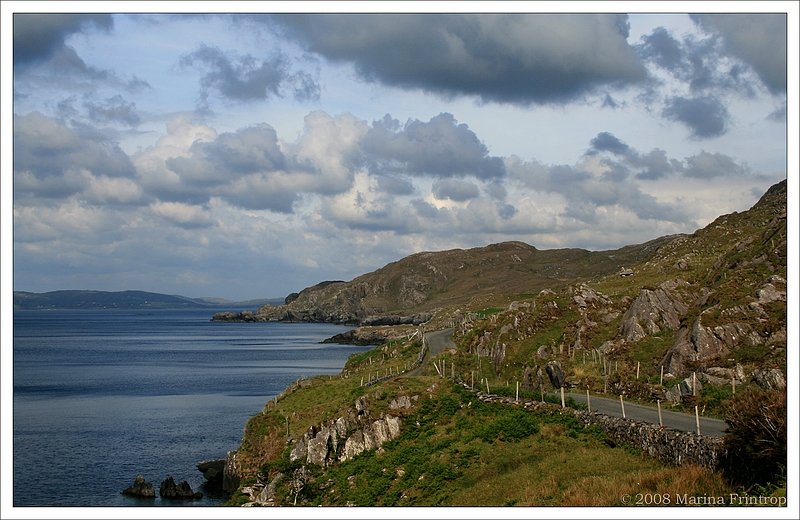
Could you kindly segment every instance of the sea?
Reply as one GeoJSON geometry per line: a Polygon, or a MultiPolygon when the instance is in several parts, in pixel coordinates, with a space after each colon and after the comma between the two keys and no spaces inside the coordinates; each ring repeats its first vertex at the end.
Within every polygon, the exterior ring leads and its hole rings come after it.
{"type": "Polygon", "coordinates": [[[186,479],[194,491],[203,491],[204,478],[195,465],[200,461],[225,458],[227,452],[238,448],[246,421],[297,379],[319,375],[337,376],[350,355],[370,347],[320,343],[325,339],[348,329],[335,324],[211,322],[214,309],[174,310],[58,310],[14,311],[13,326],[13,507],[174,506],[222,506],[224,497],[205,494],[202,499],[190,501],[163,501],[157,496],[160,483],[171,475],[177,484],[186,479]],[[121,494],[140,474],[156,488],[156,499],[135,499],[121,494]]]}

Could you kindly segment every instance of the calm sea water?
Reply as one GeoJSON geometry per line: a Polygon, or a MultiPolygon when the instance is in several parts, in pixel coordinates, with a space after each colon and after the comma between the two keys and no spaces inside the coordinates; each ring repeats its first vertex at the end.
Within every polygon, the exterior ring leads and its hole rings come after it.
{"type": "MultiPolygon", "coordinates": [[[[366,347],[320,344],[321,340],[343,331],[347,327],[325,324],[249,323],[211,323],[212,310],[114,311],[23,311],[14,313],[13,378],[13,506],[120,506],[177,505],[181,503],[133,499],[120,494],[140,473],[157,488],[168,475],[178,482],[185,480],[197,491],[204,479],[195,466],[201,460],[224,458],[226,452],[238,447],[247,418],[261,411],[266,403],[298,378],[322,374],[337,375],[349,355],[366,347]]],[[[184,503],[193,506],[221,505],[221,497],[209,497],[184,503]]]]}

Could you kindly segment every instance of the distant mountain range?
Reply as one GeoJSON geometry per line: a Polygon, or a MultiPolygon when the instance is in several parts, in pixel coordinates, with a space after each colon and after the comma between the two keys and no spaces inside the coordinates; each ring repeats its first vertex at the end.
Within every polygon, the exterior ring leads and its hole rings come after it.
{"type": "Polygon", "coordinates": [[[171,295],[133,290],[112,292],[106,291],[82,290],[62,290],[42,293],[37,293],[21,291],[14,291],[13,296],[14,310],[80,309],[160,309],[183,308],[250,308],[261,305],[283,303],[283,298],[270,298],[237,302],[219,298],[191,298],[179,295],[171,295]]]}

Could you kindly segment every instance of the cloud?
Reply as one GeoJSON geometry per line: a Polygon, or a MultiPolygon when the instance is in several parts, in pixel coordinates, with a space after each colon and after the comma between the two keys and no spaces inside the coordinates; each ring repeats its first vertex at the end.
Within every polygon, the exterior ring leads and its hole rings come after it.
{"type": "Polygon", "coordinates": [[[668,100],[662,114],[667,118],[684,124],[690,129],[694,138],[702,139],[720,136],[726,132],[730,116],[724,105],[717,99],[711,97],[689,98],[677,96],[668,100]]]}
{"type": "Polygon", "coordinates": [[[149,209],[156,215],[182,228],[189,229],[205,228],[213,225],[213,221],[206,207],[176,202],[159,202],[152,203],[149,209]]]}
{"type": "MultiPolygon", "coordinates": [[[[60,54],[63,56],[66,50],[71,48],[65,45],[65,40],[73,34],[82,32],[93,27],[105,31],[110,31],[113,27],[113,20],[110,14],[13,14],[13,60],[15,66],[22,66],[47,60],[60,54]]],[[[73,50],[70,56],[77,57],[73,50]]]]}
{"type": "Polygon", "coordinates": [[[689,177],[700,178],[727,177],[742,176],[750,173],[750,169],[745,165],[738,164],[730,157],[726,155],[718,153],[710,153],[704,151],[694,156],[688,157],[686,161],[685,175],[689,177]]]}
{"type": "Polygon", "coordinates": [[[136,171],[129,157],[116,144],[92,129],[72,128],[38,112],[33,112],[24,116],[14,116],[14,178],[20,182],[15,188],[15,196],[30,197],[68,197],[88,187],[90,178],[132,178],[136,176],[136,171]]]}
{"type": "Polygon", "coordinates": [[[420,89],[449,98],[462,95],[475,96],[483,101],[526,105],[571,102],[608,85],[622,86],[636,83],[645,79],[645,71],[629,43],[627,15],[490,14],[486,15],[454,14],[305,14],[272,16],[288,36],[298,41],[307,49],[335,62],[351,63],[363,79],[405,89],[420,89]]]}
{"type": "Polygon", "coordinates": [[[116,95],[99,102],[93,102],[88,99],[84,101],[84,106],[87,110],[87,114],[90,120],[97,123],[116,123],[131,127],[137,127],[141,122],[141,117],[136,109],[135,103],[126,101],[121,95],[116,95]]]}
{"type": "Polygon", "coordinates": [[[320,86],[310,74],[304,71],[291,72],[291,65],[286,57],[278,53],[261,60],[249,55],[240,56],[228,55],[218,48],[204,44],[196,50],[182,57],[180,61],[181,65],[188,67],[196,67],[206,71],[201,80],[202,91],[201,96],[207,100],[209,91],[214,90],[226,99],[245,102],[285,97],[287,88],[297,100],[311,100],[319,98],[320,86]]]}
{"type": "Polygon", "coordinates": [[[457,202],[463,202],[476,198],[480,195],[480,191],[477,185],[471,182],[457,179],[442,179],[435,182],[433,186],[433,195],[438,199],[448,199],[457,202]]]}
{"type": "Polygon", "coordinates": [[[721,36],[726,50],[753,68],[763,82],[773,94],[786,93],[787,83],[787,18],[785,14],[754,13],[740,14],[720,14],[692,15],[691,19],[705,30],[721,36]]]}
{"type": "Polygon", "coordinates": [[[594,138],[590,142],[593,150],[598,151],[608,151],[618,155],[626,155],[630,153],[630,147],[621,141],[612,134],[607,132],[601,132],[594,138]]]}
{"type": "Polygon", "coordinates": [[[387,116],[382,120],[374,123],[362,140],[362,148],[373,172],[380,175],[401,173],[408,175],[442,177],[461,177],[470,175],[480,179],[489,179],[502,177],[505,173],[502,161],[499,157],[489,156],[487,148],[466,124],[459,124],[450,113],[442,113],[425,122],[414,119],[409,121],[401,127],[399,122],[387,116]]]}

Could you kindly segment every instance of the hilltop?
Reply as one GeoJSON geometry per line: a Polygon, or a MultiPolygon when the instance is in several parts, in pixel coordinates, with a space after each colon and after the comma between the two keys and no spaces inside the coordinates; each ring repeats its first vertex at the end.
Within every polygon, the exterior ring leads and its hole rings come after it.
{"type": "MultiPolygon", "coordinates": [[[[539,250],[532,246],[518,241],[499,243],[477,248],[417,253],[349,281],[326,281],[288,296],[283,305],[264,305],[247,318],[257,321],[302,321],[331,322],[364,325],[418,324],[427,321],[435,315],[445,315],[458,308],[475,308],[507,303],[513,299],[529,297],[546,288],[558,288],[579,280],[589,280],[620,271],[630,265],[648,260],[664,244],[677,237],[661,237],[645,244],[628,246],[616,250],[594,252],[581,249],[539,250]]],[[[216,319],[238,319],[236,315],[218,315],[216,319]]]]}
{"type": "Polygon", "coordinates": [[[352,319],[379,344],[373,349],[350,357],[339,378],[300,379],[248,421],[239,449],[227,455],[225,474],[232,505],[625,505],[626,492],[678,497],[756,493],[785,497],[786,438],[787,264],[786,181],[771,187],[750,210],[721,216],[696,233],[660,238],[646,244],[600,253],[572,250],[541,251],[516,241],[482,248],[417,254],[349,282],[323,283],[291,297],[284,305],[263,307],[253,314],[261,319],[352,319]],[[576,393],[594,394],[724,419],[732,429],[718,442],[690,432],[683,434],[622,420],[607,420],[580,410],[572,412],[539,401],[559,402],[549,393],[560,386],[576,393]],[[436,348],[425,339],[441,328],[452,332],[452,343],[436,348]],[[368,325],[371,316],[415,317],[393,325],[368,325]]]}

